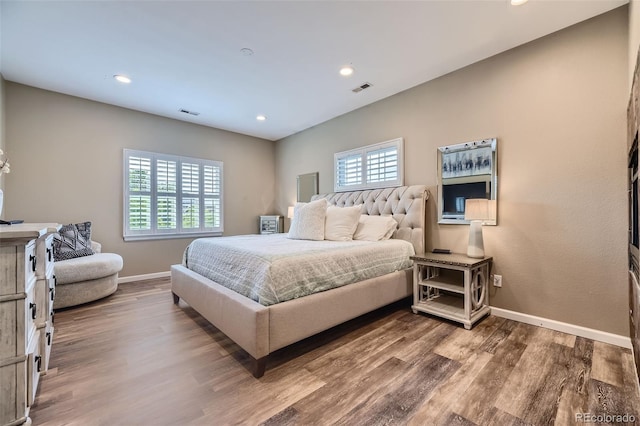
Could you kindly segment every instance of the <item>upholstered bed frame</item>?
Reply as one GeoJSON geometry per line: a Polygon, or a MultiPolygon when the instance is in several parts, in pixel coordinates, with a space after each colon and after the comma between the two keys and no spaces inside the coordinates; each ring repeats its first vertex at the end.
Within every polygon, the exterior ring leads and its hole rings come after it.
{"type": "MultiPolygon", "coordinates": [[[[273,305],[264,306],[188,269],[181,265],[173,265],[171,269],[172,287],[174,303],[178,303],[181,298],[253,357],[253,374],[257,378],[264,374],[267,356],[272,352],[366,313],[404,298],[412,294],[412,274],[410,270],[397,271],[386,275],[273,305]]],[[[425,207],[429,194],[424,185],[404,187],[317,195],[313,199],[326,198],[330,203],[341,206],[363,205],[361,213],[372,215],[392,215],[398,221],[398,228],[393,237],[410,241],[418,252],[423,251],[425,244],[425,207]]]]}

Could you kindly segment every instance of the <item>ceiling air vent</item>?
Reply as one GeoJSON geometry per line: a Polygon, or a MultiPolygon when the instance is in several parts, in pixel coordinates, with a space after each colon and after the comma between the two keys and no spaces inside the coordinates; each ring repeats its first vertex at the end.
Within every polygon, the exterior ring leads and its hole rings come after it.
{"type": "Polygon", "coordinates": [[[199,112],[191,111],[184,109],[180,109],[179,111],[183,113],[195,116],[201,115],[200,114],[199,112]]]}
{"type": "Polygon", "coordinates": [[[358,93],[372,86],[373,85],[369,83],[365,83],[359,86],[354,89],[351,90],[355,93],[358,93]]]}

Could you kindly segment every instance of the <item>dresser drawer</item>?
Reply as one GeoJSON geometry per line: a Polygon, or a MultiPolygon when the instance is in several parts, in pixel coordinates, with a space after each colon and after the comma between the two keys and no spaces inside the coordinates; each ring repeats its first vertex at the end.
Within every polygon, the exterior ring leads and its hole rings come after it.
{"type": "MultiPolygon", "coordinates": [[[[4,360],[24,356],[27,345],[27,340],[28,336],[24,328],[25,324],[21,318],[25,318],[25,299],[23,294],[13,300],[0,300],[0,323],[5,324],[0,332],[0,366],[4,360]]],[[[0,387],[0,395],[4,389],[0,387]]]]}
{"type": "Polygon", "coordinates": [[[36,241],[32,239],[25,247],[24,267],[25,275],[25,289],[29,287],[31,283],[36,280],[36,275],[37,265],[38,261],[36,253],[36,241]]]}
{"type": "Polygon", "coordinates": [[[37,262],[36,271],[36,276],[40,279],[53,277],[53,267],[54,263],[53,250],[53,234],[50,234],[45,237],[37,240],[36,249],[37,262]]]}
{"type": "Polygon", "coordinates": [[[24,330],[25,334],[25,343],[28,348],[33,338],[33,334],[36,330],[36,326],[39,313],[38,311],[42,309],[37,305],[36,294],[36,285],[35,281],[27,290],[25,299],[24,300],[24,321],[25,326],[24,330]]]}
{"type": "Polygon", "coordinates": [[[48,321],[45,328],[40,330],[40,352],[42,355],[41,374],[44,375],[48,371],[48,367],[51,351],[53,340],[54,329],[53,325],[48,321]]]}
{"type": "MultiPolygon", "coordinates": [[[[35,290],[36,318],[34,320],[36,327],[40,328],[44,327],[46,322],[49,318],[49,284],[48,280],[44,279],[39,279],[36,281],[35,290]]],[[[30,311],[28,314],[32,314],[30,311]]]]}
{"type": "Polygon", "coordinates": [[[43,360],[41,354],[40,335],[40,331],[37,331],[27,353],[27,406],[32,406],[34,402],[42,368],[43,360]]]}
{"type": "Polygon", "coordinates": [[[9,424],[20,424],[20,419],[24,417],[26,404],[26,358],[22,358],[16,362],[0,366],[0,376],[3,380],[3,385],[1,394],[2,398],[0,406],[0,424],[4,425],[9,424]],[[15,393],[7,395],[8,392],[15,389],[15,393]]]}
{"type": "Polygon", "coordinates": [[[46,280],[48,285],[47,290],[46,304],[47,308],[47,318],[51,323],[51,319],[53,316],[56,285],[56,280],[55,275],[53,277],[46,280]]]}

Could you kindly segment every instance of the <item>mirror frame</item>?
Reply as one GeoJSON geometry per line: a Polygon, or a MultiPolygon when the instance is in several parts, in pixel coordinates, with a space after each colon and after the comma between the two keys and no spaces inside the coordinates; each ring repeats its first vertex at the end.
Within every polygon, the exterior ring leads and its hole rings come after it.
{"type": "Polygon", "coordinates": [[[311,201],[311,197],[319,193],[319,173],[317,172],[312,173],[302,174],[297,176],[297,202],[307,202],[311,201]]]}
{"type": "Polygon", "coordinates": [[[489,138],[453,145],[439,147],[437,153],[437,187],[438,197],[437,202],[438,220],[438,224],[469,224],[470,220],[465,220],[464,216],[460,217],[444,217],[444,199],[443,187],[449,184],[457,184],[486,182],[489,186],[487,196],[488,199],[495,200],[496,205],[495,210],[495,217],[489,220],[483,221],[483,225],[497,225],[498,164],[497,149],[497,138],[489,138]],[[444,156],[449,154],[458,153],[470,153],[475,149],[491,147],[491,169],[490,173],[474,174],[471,172],[462,172],[459,176],[443,178],[443,170],[444,156]]]}

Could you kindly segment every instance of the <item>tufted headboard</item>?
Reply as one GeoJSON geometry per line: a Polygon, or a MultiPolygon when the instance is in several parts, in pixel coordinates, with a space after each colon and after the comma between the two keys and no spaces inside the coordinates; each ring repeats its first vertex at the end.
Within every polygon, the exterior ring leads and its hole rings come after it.
{"type": "Polygon", "coordinates": [[[391,215],[398,223],[398,228],[392,238],[407,240],[414,245],[416,253],[424,252],[426,235],[425,226],[425,206],[430,194],[425,185],[415,185],[399,187],[347,192],[320,194],[312,196],[312,200],[326,198],[332,204],[341,207],[345,207],[362,204],[362,214],[377,215],[391,215]]]}

